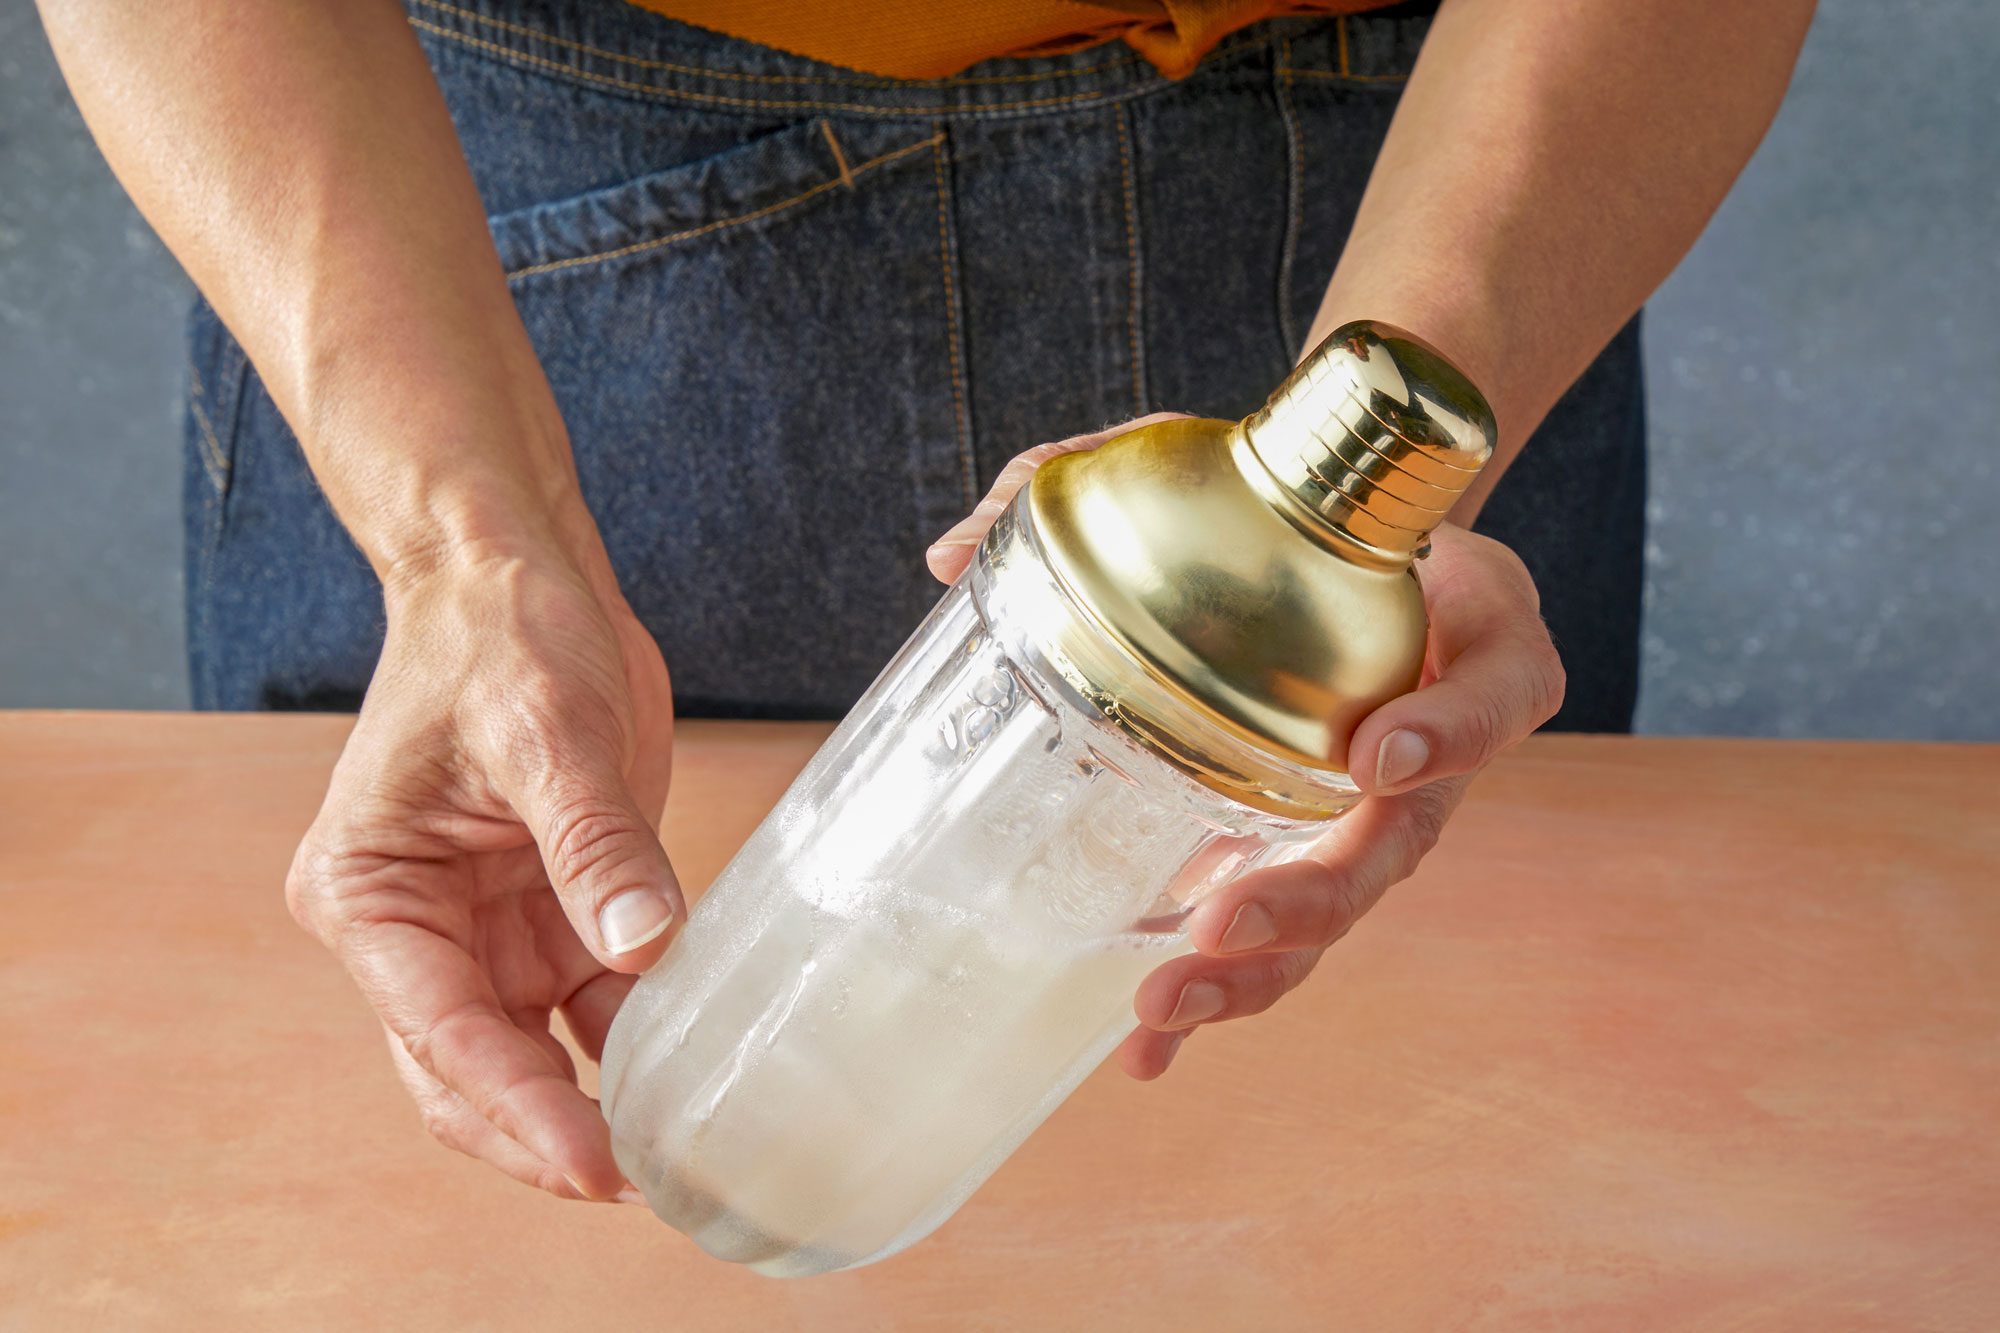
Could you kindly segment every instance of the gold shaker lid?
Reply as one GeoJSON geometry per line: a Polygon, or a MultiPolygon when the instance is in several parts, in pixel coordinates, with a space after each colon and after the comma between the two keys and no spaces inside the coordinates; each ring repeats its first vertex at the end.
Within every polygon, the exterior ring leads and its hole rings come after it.
{"type": "Polygon", "coordinates": [[[1427,631],[1421,595],[1408,564],[1493,451],[1493,416],[1479,392],[1433,348],[1387,324],[1357,323],[1341,327],[1307,358],[1259,411],[1242,423],[1195,419],[1164,421],[1042,465],[1023,498],[1027,526],[1077,616],[1057,615],[1034,631],[1083,691],[1134,735],[1199,780],[1259,809],[1305,817],[1329,811],[1327,779],[1343,783],[1352,730],[1369,711],[1417,685],[1427,631]]]}
{"type": "Polygon", "coordinates": [[[1243,425],[1252,448],[1278,483],[1337,532],[1381,556],[1400,561],[1415,553],[1491,456],[1497,431],[1485,399],[1461,372],[1432,347],[1401,329],[1375,322],[1354,322],[1335,330],[1243,425]]]}

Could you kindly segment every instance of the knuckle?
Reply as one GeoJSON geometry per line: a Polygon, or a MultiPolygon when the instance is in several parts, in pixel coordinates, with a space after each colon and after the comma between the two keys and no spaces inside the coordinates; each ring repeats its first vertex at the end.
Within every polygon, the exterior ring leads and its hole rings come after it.
{"type": "Polygon", "coordinates": [[[461,1089],[444,1081],[451,1055],[462,1068],[465,1054],[475,1050],[470,1037],[480,1014],[479,1001],[463,1001],[440,1014],[417,1021],[413,1028],[395,1037],[415,1068],[422,1072],[415,1081],[425,1089],[418,1094],[420,1109],[454,1117],[478,1117],[499,1126],[505,1108],[491,1090],[461,1089]]]}
{"type": "Polygon", "coordinates": [[[1414,873],[1423,860],[1437,845],[1458,798],[1462,784],[1431,784],[1408,794],[1410,802],[1408,817],[1399,822],[1400,837],[1395,862],[1394,880],[1399,881],[1414,873]]]}
{"type": "Polygon", "coordinates": [[[633,855],[636,831],[626,812],[605,802],[580,801],[564,806],[553,821],[550,845],[543,851],[557,887],[582,883],[633,855]]]}
{"type": "Polygon", "coordinates": [[[429,1136],[441,1145],[453,1151],[469,1156],[478,1156],[476,1140],[468,1125],[466,1110],[461,1106],[428,1106],[420,1108],[420,1120],[429,1136]]]}
{"type": "Polygon", "coordinates": [[[1497,572],[1505,588],[1520,600],[1530,612],[1539,615],[1540,607],[1539,590],[1527,565],[1511,547],[1496,541],[1493,546],[1497,572]]]}
{"type": "Polygon", "coordinates": [[[1540,648],[1534,658],[1532,679],[1534,720],[1536,727],[1549,720],[1560,710],[1566,696],[1567,675],[1566,670],[1559,653],[1544,631],[1540,648]]]}
{"type": "Polygon", "coordinates": [[[1366,906],[1370,894],[1350,868],[1321,867],[1317,889],[1307,898],[1310,905],[1303,935],[1317,947],[1325,948],[1345,936],[1366,906]]]}
{"type": "Polygon", "coordinates": [[[1319,949],[1304,949],[1281,955],[1277,962],[1277,972],[1282,994],[1288,993],[1304,982],[1315,969],[1323,951],[1319,949]]]}
{"type": "Polygon", "coordinates": [[[1394,860],[1392,876],[1397,883],[1413,875],[1424,860],[1436,847],[1442,832],[1441,821],[1421,816],[1410,821],[1407,831],[1400,841],[1394,860]]]}
{"type": "Polygon", "coordinates": [[[340,915],[332,909],[333,885],[337,879],[337,853],[310,833],[296,851],[284,882],[284,895],[287,908],[295,922],[305,931],[323,943],[330,944],[337,932],[340,915]]]}
{"type": "Polygon", "coordinates": [[[1513,740],[1510,711],[1505,701],[1497,694],[1489,690],[1482,689],[1472,698],[1465,722],[1465,737],[1472,766],[1481,766],[1513,740]]]}
{"type": "Polygon", "coordinates": [[[284,883],[284,895],[287,909],[297,925],[309,933],[316,934],[315,923],[318,893],[318,881],[295,859],[284,883]]]}
{"type": "MultiPolygon", "coordinates": [[[[454,1048],[463,1049],[466,1044],[464,1026],[475,1021],[482,1008],[477,1000],[466,1000],[452,1006],[443,1012],[419,1021],[415,1027],[401,1035],[400,1040],[411,1061],[442,1084],[440,1054],[454,1048]]],[[[462,1104],[471,1105],[457,1092],[445,1086],[453,1109],[462,1104]]]]}
{"type": "Polygon", "coordinates": [[[1259,961],[1255,968],[1243,975],[1232,991],[1231,1000],[1225,1011],[1225,1017],[1238,1018],[1265,1012],[1306,979],[1323,951],[1317,947],[1285,952],[1259,961]]]}
{"type": "Polygon", "coordinates": [[[460,1151],[466,1150],[464,1136],[458,1115],[449,1110],[434,1106],[419,1107],[420,1120],[425,1131],[434,1139],[444,1146],[460,1151]]]}
{"type": "Polygon", "coordinates": [[[474,1155],[474,1142],[468,1117],[471,1109],[463,1099],[448,1089],[434,1085],[427,1088],[411,1088],[420,1120],[426,1133],[443,1146],[468,1155],[474,1155]]]}

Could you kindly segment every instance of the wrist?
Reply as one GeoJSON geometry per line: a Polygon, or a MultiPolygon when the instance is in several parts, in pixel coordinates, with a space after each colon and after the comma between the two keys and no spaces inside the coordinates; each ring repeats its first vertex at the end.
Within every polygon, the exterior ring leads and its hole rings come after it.
{"type": "Polygon", "coordinates": [[[608,556],[571,464],[567,442],[558,425],[552,438],[493,433],[449,438],[445,446],[392,451],[385,455],[399,464],[364,493],[338,508],[377,576],[392,610],[441,592],[473,586],[507,566],[553,571],[581,582],[603,603],[619,596],[608,556]]]}
{"type": "Polygon", "coordinates": [[[480,482],[465,486],[440,487],[392,524],[377,524],[367,537],[357,536],[388,597],[398,598],[407,592],[475,579],[499,561],[570,569],[595,587],[609,573],[608,558],[579,493],[541,495],[500,484],[480,482]]]}
{"type": "Polygon", "coordinates": [[[338,514],[390,597],[420,585],[435,587],[474,576],[498,558],[574,570],[601,594],[610,578],[608,557],[580,490],[564,428],[551,400],[513,405],[465,394],[454,401],[431,397],[416,412],[396,413],[393,426],[379,410],[315,434],[308,456],[338,514]]]}
{"type": "Polygon", "coordinates": [[[453,578],[497,555],[545,563],[558,560],[588,571],[606,562],[595,525],[583,501],[566,429],[537,358],[511,308],[472,327],[473,320],[435,317],[420,324],[422,337],[399,326],[319,330],[291,380],[287,409],[312,470],[341,521],[386,589],[453,578]]]}

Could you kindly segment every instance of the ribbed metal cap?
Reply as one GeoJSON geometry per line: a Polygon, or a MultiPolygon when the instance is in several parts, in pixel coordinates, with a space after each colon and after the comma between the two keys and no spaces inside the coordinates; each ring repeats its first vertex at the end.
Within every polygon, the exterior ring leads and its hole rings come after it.
{"type": "Polygon", "coordinates": [[[1315,350],[1244,425],[1251,448],[1279,483],[1341,535],[1391,560],[1406,560],[1417,552],[1491,455],[1497,431],[1490,408],[1478,390],[1437,351],[1403,329],[1366,320],[1340,327],[1315,350]]]}

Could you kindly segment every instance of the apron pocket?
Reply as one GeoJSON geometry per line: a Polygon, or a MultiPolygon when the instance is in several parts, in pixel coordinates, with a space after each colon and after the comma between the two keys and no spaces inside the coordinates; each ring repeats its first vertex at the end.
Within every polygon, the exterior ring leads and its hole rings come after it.
{"type": "Polygon", "coordinates": [[[771,133],[714,157],[494,219],[491,225],[515,298],[563,412],[583,487],[631,604],[665,651],[684,712],[837,715],[862,690],[941,591],[922,566],[924,546],[968,508],[971,483],[955,276],[946,224],[949,181],[943,133],[925,124],[815,119],[771,133]]]}

